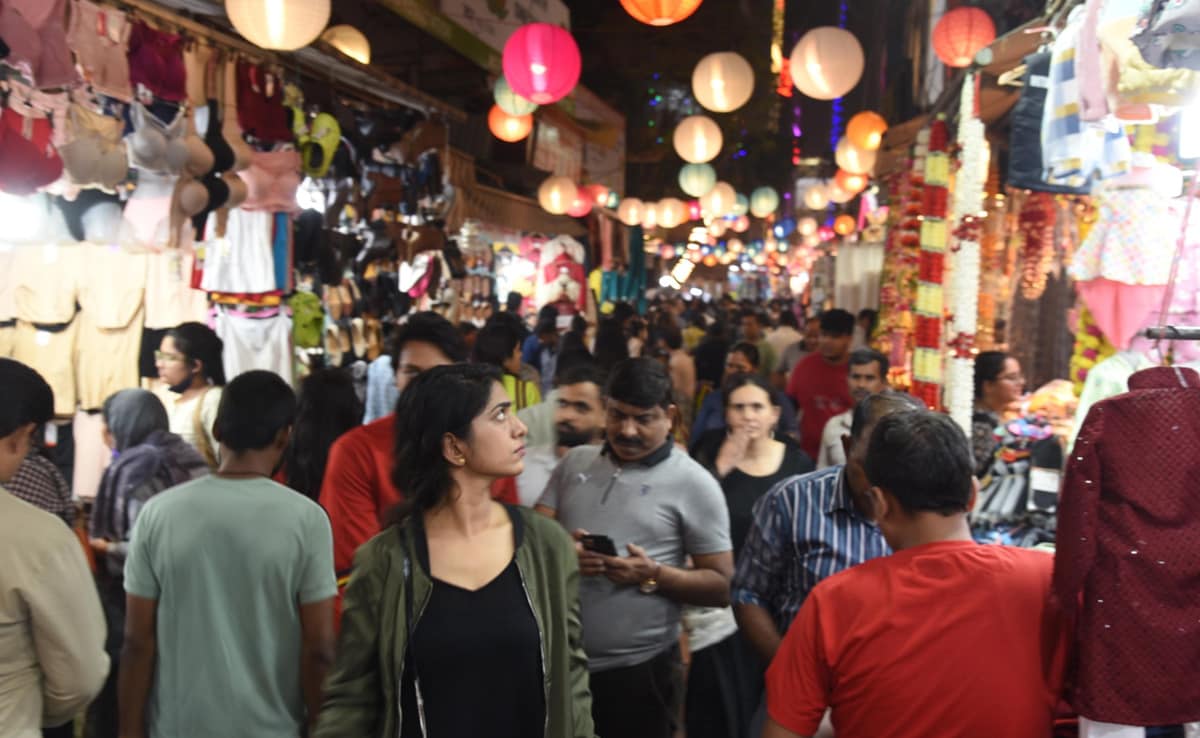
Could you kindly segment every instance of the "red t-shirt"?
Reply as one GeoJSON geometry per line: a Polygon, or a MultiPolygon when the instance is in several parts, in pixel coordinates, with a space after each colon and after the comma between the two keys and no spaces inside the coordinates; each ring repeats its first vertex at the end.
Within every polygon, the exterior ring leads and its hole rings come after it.
{"type": "Polygon", "coordinates": [[[802,736],[814,735],[828,706],[833,708],[832,719],[837,738],[927,738],[931,736],[986,736],[990,738],[1049,738],[1061,682],[1066,628],[1049,601],[1053,556],[1045,552],[964,541],[947,541],[920,546],[866,562],[824,580],[812,591],[789,630],[767,674],[768,713],[776,723],[802,736]]]}
{"type": "Polygon", "coordinates": [[[844,412],[852,407],[853,403],[848,384],[848,362],[838,365],[831,364],[818,353],[812,353],[800,361],[794,368],[789,381],[787,393],[796,403],[801,416],[800,422],[801,446],[811,459],[818,459],[822,434],[826,424],[831,418],[844,412]]]}
{"type": "MultiPolygon", "coordinates": [[[[360,546],[380,531],[387,511],[403,500],[403,495],[392,483],[395,437],[395,415],[390,415],[347,432],[336,441],[330,451],[323,480],[319,501],[329,515],[334,543],[334,563],[340,587],[344,585],[352,567],[354,554],[360,546]]],[[[515,479],[499,479],[492,487],[493,498],[509,504],[518,504],[515,479]]]]}

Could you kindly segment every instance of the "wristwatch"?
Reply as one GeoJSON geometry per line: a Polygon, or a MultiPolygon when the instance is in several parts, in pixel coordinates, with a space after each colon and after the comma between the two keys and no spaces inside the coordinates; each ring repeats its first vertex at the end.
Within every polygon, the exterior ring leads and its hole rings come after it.
{"type": "Polygon", "coordinates": [[[658,590],[658,577],[661,571],[661,565],[656,562],[655,567],[654,574],[639,585],[639,591],[643,594],[655,594],[658,590]]]}

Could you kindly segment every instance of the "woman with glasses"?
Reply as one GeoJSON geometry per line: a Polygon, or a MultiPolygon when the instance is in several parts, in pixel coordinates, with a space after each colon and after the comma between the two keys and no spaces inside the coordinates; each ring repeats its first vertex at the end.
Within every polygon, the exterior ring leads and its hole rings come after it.
{"type": "Polygon", "coordinates": [[[195,448],[212,469],[216,469],[218,444],[213,435],[213,427],[220,401],[221,391],[226,382],[223,361],[223,342],[211,329],[200,323],[188,322],[171,329],[163,339],[159,350],[155,352],[155,362],[160,379],[174,396],[166,402],[170,432],[178,435],[195,448]]]}
{"type": "Polygon", "coordinates": [[[972,443],[977,477],[983,478],[991,466],[995,452],[1000,444],[995,435],[996,428],[1001,425],[1005,414],[1021,399],[1025,381],[1019,362],[1014,358],[1000,351],[986,351],[977,355],[975,362],[974,396],[975,400],[972,421],[972,443]]]}

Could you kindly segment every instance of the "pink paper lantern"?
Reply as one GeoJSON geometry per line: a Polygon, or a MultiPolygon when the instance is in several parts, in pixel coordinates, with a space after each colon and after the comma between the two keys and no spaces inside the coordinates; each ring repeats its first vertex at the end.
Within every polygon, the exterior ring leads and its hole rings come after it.
{"type": "Polygon", "coordinates": [[[571,217],[579,218],[587,216],[591,211],[593,207],[593,196],[585,187],[581,187],[567,209],[567,214],[571,217]]]}
{"type": "Polygon", "coordinates": [[[533,23],[522,26],[511,35],[505,45],[503,53],[503,71],[510,86],[518,95],[540,105],[552,104],[570,93],[578,82],[581,70],[581,59],[578,46],[569,32],[557,26],[544,23],[533,23]]]}

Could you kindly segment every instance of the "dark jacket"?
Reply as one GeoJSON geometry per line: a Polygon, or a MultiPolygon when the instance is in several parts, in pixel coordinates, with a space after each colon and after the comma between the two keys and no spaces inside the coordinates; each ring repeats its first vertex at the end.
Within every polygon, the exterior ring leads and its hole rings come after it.
{"type": "MultiPolygon", "coordinates": [[[[354,570],[346,590],[336,662],[328,678],[316,738],[365,738],[369,736],[397,737],[402,724],[400,690],[404,677],[407,634],[415,628],[433,590],[426,550],[421,516],[412,514],[401,527],[389,527],[362,546],[355,556],[354,570]],[[405,582],[411,582],[411,601],[406,601],[405,582]],[[415,613],[412,627],[407,622],[407,611],[415,613]]],[[[516,560],[524,587],[535,614],[541,640],[546,712],[546,738],[594,738],[587,660],[582,645],[578,561],[573,542],[559,524],[526,508],[509,507],[517,537],[516,560]]],[[[469,696],[463,696],[464,709],[469,709],[469,696]]]]}

